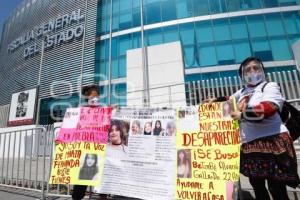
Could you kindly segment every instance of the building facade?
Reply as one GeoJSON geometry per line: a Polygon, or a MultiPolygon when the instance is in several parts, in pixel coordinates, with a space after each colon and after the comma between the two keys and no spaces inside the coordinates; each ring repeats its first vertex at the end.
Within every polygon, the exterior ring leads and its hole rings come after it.
{"type": "MultiPolygon", "coordinates": [[[[79,97],[78,91],[81,86],[95,82],[101,85],[102,103],[127,105],[127,54],[129,50],[180,41],[182,51],[185,83],[201,81],[207,84],[197,88],[210,86],[208,80],[237,76],[237,69],[241,61],[251,55],[261,58],[264,62],[268,72],[293,72],[289,79],[298,80],[300,74],[294,72],[296,68],[295,53],[291,47],[300,39],[300,0],[97,0],[74,0],[70,1],[48,0],[27,0],[15,11],[7,21],[3,30],[1,42],[0,72],[1,89],[0,106],[8,105],[12,91],[39,86],[40,112],[40,123],[50,123],[49,114],[56,103],[59,107],[55,110],[63,113],[65,102],[73,102],[74,106],[78,105],[79,97]],[[35,46],[41,50],[42,39],[30,39],[30,33],[26,45],[18,45],[16,39],[42,24],[48,24],[48,28],[44,28],[46,33],[39,38],[46,38],[46,45],[50,45],[49,49],[35,53],[35,46]],[[58,35],[64,30],[67,35],[68,30],[80,26],[84,27],[84,34],[70,41],[66,41],[56,44],[53,38],[47,42],[49,36],[58,35]],[[80,8],[79,20],[66,23],[66,30],[63,26],[57,30],[48,23],[56,19],[66,14],[71,16],[73,11],[77,12],[80,8]],[[29,48],[24,59],[24,49],[29,48]]],[[[215,85],[223,83],[215,82],[215,85]]],[[[235,83],[240,84],[239,80],[235,83]]]]}

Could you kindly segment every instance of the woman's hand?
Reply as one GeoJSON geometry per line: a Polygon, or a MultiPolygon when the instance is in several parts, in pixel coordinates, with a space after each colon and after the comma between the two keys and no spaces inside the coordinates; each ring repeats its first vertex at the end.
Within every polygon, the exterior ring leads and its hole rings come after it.
{"type": "Polygon", "coordinates": [[[242,118],[242,112],[240,111],[234,111],[230,113],[231,118],[239,120],[242,118]]]}

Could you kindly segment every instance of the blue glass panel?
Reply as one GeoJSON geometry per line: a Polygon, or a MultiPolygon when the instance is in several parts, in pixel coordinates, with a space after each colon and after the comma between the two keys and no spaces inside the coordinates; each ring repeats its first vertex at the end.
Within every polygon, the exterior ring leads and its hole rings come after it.
{"type": "Polygon", "coordinates": [[[118,63],[118,59],[113,59],[112,62],[112,79],[117,79],[118,77],[118,68],[119,70],[118,63]]]}
{"type": "Polygon", "coordinates": [[[253,55],[258,57],[259,58],[264,61],[269,61],[273,60],[272,52],[268,42],[268,39],[266,38],[262,38],[258,39],[253,39],[252,41],[252,45],[253,55]]]}
{"type": "Polygon", "coordinates": [[[114,59],[118,57],[118,38],[113,38],[112,41],[112,48],[111,46],[112,50],[111,48],[112,59],[114,59]]]}
{"type": "Polygon", "coordinates": [[[285,29],[288,34],[300,34],[300,15],[296,12],[289,12],[285,13],[286,12],[282,13],[284,19],[284,23],[285,29]]]}
{"type": "Polygon", "coordinates": [[[183,18],[185,18],[193,16],[193,6],[191,0],[175,0],[176,2],[176,7],[177,17],[178,19],[183,18]]]}
{"type": "Polygon", "coordinates": [[[215,40],[218,41],[230,40],[231,38],[229,27],[229,23],[228,19],[220,19],[216,20],[213,20],[213,24],[215,40]]]}
{"type": "Polygon", "coordinates": [[[243,39],[248,38],[248,32],[246,22],[246,18],[244,17],[236,17],[234,18],[230,18],[230,24],[232,36],[233,39],[243,39]]]}
{"type": "Polygon", "coordinates": [[[195,16],[208,15],[209,13],[209,0],[195,0],[193,1],[194,9],[194,14],[195,16]]]}
{"type": "Polygon", "coordinates": [[[179,25],[179,26],[181,41],[183,45],[194,44],[195,42],[194,24],[195,23],[188,23],[190,24],[185,24],[179,25]]]}
{"type": "Polygon", "coordinates": [[[229,42],[221,42],[217,43],[216,44],[217,57],[218,59],[218,64],[223,65],[234,64],[235,62],[235,60],[233,48],[232,44],[229,42]]]}
{"type": "Polygon", "coordinates": [[[229,0],[231,1],[227,1],[227,8],[229,12],[236,11],[238,11],[242,9],[243,4],[243,0],[229,0]]]}
{"type": "Polygon", "coordinates": [[[119,16],[117,15],[118,16],[114,16],[112,20],[112,31],[115,32],[119,30],[119,16]]]}
{"type": "Polygon", "coordinates": [[[120,22],[119,26],[119,29],[122,30],[127,29],[132,27],[132,16],[131,9],[129,10],[121,11],[120,13],[119,24],[120,22]]]}
{"type": "Polygon", "coordinates": [[[196,47],[193,45],[187,45],[189,46],[184,46],[183,51],[184,49],[184,56],[185,66],[186,68],[198,66],[198,63],[196,61],[196,47]]]}
{"type": "Polygon", "coordinates": [[[141,25],[141,21],[140,8],[133,8],[132,14],[133,16],[133,21],[132,23],[133,27],[137,27],[141,25]]]}
{"type": "Polygon", "coordinates": [[[128,10],[132,8],[132,1],[137,1],[135,0],[121,0],[120,3],[120,11],[128,10]]]}
{"type": "Polygon", "coordinates": [[[236,63],[240,63],[241,62],[246,58],[250,56],[251,56],[251,52],[250,45],[248,40],[244,40],[240,41],[235,41],[234,43],[234,47],[236,58],[236,63]]]}
{"type": "Polygon", "coordinates": [[[162,21],[166,21],[175,20],[177,18],[176,15],[176,11],[175,0],[161,0],[162,17],[162,21]]]}
{"type": "Polygon", "coordinates": [[[288,43],[285,38],[280,38],[276,39],[271,39],[270,42],[273,56],[274,60],[287,60],[292,59],[291,52],[290,54],[290,49],[288,43]]]}
{"type": "Polygon", "coordinates": [[[126,76],[126,56],[123,56],[119,57],[119,78],[127,77],[126,76]]]}
{"type": "Polygon", "coordinates": [[[227,12],[226,3],[226,1],[224,0],[212,0],[214,1],[209,1],[210,5],[210,10],[211,14],[220,13],[227,12]]]}
{"type": "Polygon", "coordinates": [[[164,41],[164,43],[172,42],[177,41],[179,41],[179,35],[178,26],[176,25],[174,26],[163,27],[164,41]]]}
{"type": "Polygon", "coordinates": [[[112,1],[113,7],[113,16],[115,16],[119,13],[120,7],[119,9],[120,5],[120,0],[114,0],[112,1]]]}
{"type": "Polygon", "coordinates": [[[254,38],[257,37],[263,37],[267,35],[266,32],[264,21],[264,20],[263,16],[258,16],[258,15],[256,16],[247,16],[248,20],[248,28],[250,35],[250,37],[254,38]]]}
{"type": "Polygon", "coordinates": [[[126,55],[126,52],[127,50],[132,48],[131,34],[127,34],[127,35],[120,36],[119,39],[119,53],[120,57],[122,55],[126,55]]]}
{"type": "Polygon", "coordinates": [[[101,104],[106,105],[108,104],[108,86],[100,86],[100,100],[101,104]]]}
{"type": "Polygon", "coordinates": [[[241,6],[245,9],[252,9],[261,8],[262,6],[260,0],[244,0],[244,4],[241,6]]]}
{"type": "Polygon", "coordinates": [[[285,34],[280,14],[267,14],[266,16],[265,14],[266,20],[266,25],[269,37],[270,36],[274,36],[283,35],[285,34]]]}
{"type": "MultiPolygon", "coordinates": [[[[96,41],[95,50],[95,59],[97,60],[101,59],[100,58],[101,47],[102,47],[104,51],[105,48],[105,46],[106,45],[102,44],[103,45],[101,46],[99,40],[97,43],[96,41]]],[[[101,41],[101,43],[105,42],[103,41],[101,41]]]]}
{"type": "Polygon", "coordinates": [[[149,2],[146,4],[145,5],[145,11],[146,19],[145,17],[146,23],[144,24],[149,24],[161,22],[161,14],[160,1],[156,1],[154,2],[149,2]]]}
{"type": "Polygon", "coordinates": [[[202,45],[200,43],[199,48],[199,54],[200,66],[207,66],[216,65],[218,64],[217,59],[216,53],[215,49],[214,44],[202,45]]]}
{"type": "Polygon", "coordinates": [[[277,0],[262,0],[263,7],[267,7],[265,8],[272,7],[278,7],[278,3],[277,0]]]}
{"type": "Polygon", "coordinates": [[[201,22],[196,22],[195,25],[196,34],[197,42],[200,43],[212,42],[213,40],[213,32],[212,28],[211,21],[203,21],[201,22]]]}
{"type": "Polygon", "coordinates": [[[133,34],[133,48],[140,48],[141,46],[141,33],[140,32],[136,32],[134,33],[133,34]]]}
{"type": "Polygon", "coordinates": [[[279,7],[280,6],[290,6],[298,4],[297,3],[297,1],[295,0],[278,0],[279,7]]]}
{"type": "Polygon", "coordinates": [[[106,62],[104,61],[100,63],[100,71],[99,69],[100,75],[100,79],[101,81],[106,80],[108,80],[108,62],[106,62]]]}
{"type": "Polygon", "coordinates": [[[147,34],[148,44],[149,46],[154,45],[161,44],[163,43],[163,39],[161,29],[159,28],[155,29],[154,29],[147,31],[146,30],[147,34]]]}

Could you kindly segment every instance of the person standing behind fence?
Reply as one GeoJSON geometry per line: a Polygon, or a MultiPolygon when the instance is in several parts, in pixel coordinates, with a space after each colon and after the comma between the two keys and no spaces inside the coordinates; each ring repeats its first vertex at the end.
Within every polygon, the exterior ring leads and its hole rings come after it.
{"type": "MultiPolygon", "coordinates": [[[[289,200],[286,186],[297,187],[299,183],[299,177],[297,171],[297,161],[292,139],[289,134],[287,129],[282,123],[279,113],[281,111],[284,100],[277,83],[273,82],[266,83],[265,69],[260,59],[253,57],[249,57],[242,62],[239,68],[239,75],[244,84],[244,88],[238,91],[231,96],[236,98],[238,106],[238,111],[231,112],[231,117],[239,120],[240,126],[242,143],[241,150],[240,172],[249,178],[250,184],[252,185],[257,200],[269,200],[270,197],[265,185],[265,181],[267,181],[269,190],[274,200],[289,200]]],[[[211,103],[211,102],[224,101],[231,98],[219,97],[204,101],[211,103]]]]}
{"type": "MultiPolygon", "coordinates": [[[[99,89],[97,85],[90,85],[92,86],[87,86],[82,89],[82,95],[86,98],[87,104],[87,106],[93,107],[98,106],[100,106],[99,89]]],[[[72,198],[74,200],[80,200],[84,198],[87,187],[86,185],[74,185],[73,189],[72,198]]],[[[101,194],[100,193],[100,198],[103,199],[107,199],[107,195],[101,194]]]]}

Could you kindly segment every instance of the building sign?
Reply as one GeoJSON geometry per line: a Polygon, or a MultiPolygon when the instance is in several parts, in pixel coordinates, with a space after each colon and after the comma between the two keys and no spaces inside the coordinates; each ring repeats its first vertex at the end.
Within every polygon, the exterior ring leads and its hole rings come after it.
{"type": "Polygon", "coordinates": [[[8,122],[8,126],[29,125],[34,124],[35,116],[36,102],[37,92],[37,88],[36,88],[28,90],[12,94],[12,97],[10,107],[9,117],[8,122]]]}
{"type": "MultiPolygon", "coordinates": [[[[8,46],[8,53],[12,53],[16,51],[16,50],[34,40],[42,38],[44,36],[43,40],[44,42],[44,50],[49,50],[47,49],[53,48],[66,42],[70,42],[74,39],[82,37],[84,33],[84,25],[73,26],[83,20],[84,20],[85,16],[81,14],[81,10],[79,9],[76,11],[74,11],[69,14],[66,14],[50,20],[36,27],[28,32],[23,34],[18,38],[11,42],[8,46]],[[56,33],[53,35],[50,34],[56,32],[61,29],[61,32],[56,33]]],[[[24,55],[23,53],[25,59],[29,57],[37,54],[42,50],[38,48],[37,42],[29,46],[24,49],[24,55]]]]}

